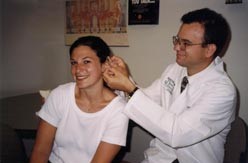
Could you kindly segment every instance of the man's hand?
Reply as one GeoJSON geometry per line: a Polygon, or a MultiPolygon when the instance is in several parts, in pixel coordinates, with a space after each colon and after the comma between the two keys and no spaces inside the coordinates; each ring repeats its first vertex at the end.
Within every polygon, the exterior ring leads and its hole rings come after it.
{"type": "Polygon", "coordinates": [[[103,78],[107,84],[110,88],[120,90],[129,93],[133,91],[135,87],[135,85],[129,78],[129,72],[127,67],[125,63],[120,57],[114,56],[107,60],[109,61],[105,63],[105,70],[103,74],[103,78]]]}
{"type": "Polygon", "coordinates": [[[130,76],[128,68],[126,64],[123,59],[117,56],[111,56],[113,57],[109,57],[108,60],[107,64],[111,67],[114,67],[115,68],[122,73],[124,73],[122,74],[128,77],[130,76]]]}

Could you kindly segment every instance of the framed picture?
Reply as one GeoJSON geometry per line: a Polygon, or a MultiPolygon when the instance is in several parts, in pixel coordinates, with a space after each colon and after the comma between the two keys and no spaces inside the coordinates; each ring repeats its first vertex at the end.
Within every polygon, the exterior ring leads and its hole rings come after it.
{"type": "Polygon", "coordinates": [[[66,45],[71,45],[78,37],[90,35],[98,36],[102,38],[110,46],[128,46],[127,23],[127,0],[66,0],[65,3],[66,16],[65,31],[65,41],[66,45]]]}
{"type": "Polygon", "coordinates": [[[242,3],[242,0],[226,0],[225,4],[226,3],[227,4],[231,4],[242,3]]]}
{"type": "Polygon", "coordinates": [[[129,0],[128,15],[129,15],[128,22],[129,25],[139,25],[146,24],[144,25],[154,24],[158,24],[159,22],[159,0],[129,0]]]}

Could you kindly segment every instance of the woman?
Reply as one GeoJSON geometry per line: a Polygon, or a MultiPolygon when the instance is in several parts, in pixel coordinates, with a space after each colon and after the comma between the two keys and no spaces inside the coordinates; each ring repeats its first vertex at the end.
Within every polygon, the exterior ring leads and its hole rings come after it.
{"type": "Polygon", "coordinates": [[[123,145],[125,145],[127,132],[128,120],[121,112],[125,105],[125,101],[120,97],[113,93],[108,87],[104,86],[104,82],[102,78],[102,73],[104,70],[104,63],[111,54],[110,49],[104,41],[98,37],[91,36],[82,37],[75,41],[70,48],[70,54],[71,72],[75,82],[68,83],[60,86],[52,91],[42,108],[37,114],[41,118],[33,151],[31,156],[30,163],[47,163],[48,160],[53,163],[110,163],[123,145]]]}

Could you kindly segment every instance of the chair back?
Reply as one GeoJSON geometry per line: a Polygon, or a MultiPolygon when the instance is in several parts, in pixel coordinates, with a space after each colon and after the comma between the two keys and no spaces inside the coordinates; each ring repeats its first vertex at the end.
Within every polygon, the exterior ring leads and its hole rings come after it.
{"type": "Polygon", "coordinates": [[[238,117],[237,116],[235,120],[231,125],[231,129],[227,137],[227,138],[225,146],[225,152],[224,163],[244,163],[246,162],[247,148],[247,128],[246,124],[242,118],[238,117]]]}
{"type": "Polygon", "coordinates": [[[8,125],[4,124],[1,121],[0,130],[0,162],[3,163],[26,163],[27,161],[27,156],[26,154],[24,145],[22,141],[13,128],[8,125]]]}

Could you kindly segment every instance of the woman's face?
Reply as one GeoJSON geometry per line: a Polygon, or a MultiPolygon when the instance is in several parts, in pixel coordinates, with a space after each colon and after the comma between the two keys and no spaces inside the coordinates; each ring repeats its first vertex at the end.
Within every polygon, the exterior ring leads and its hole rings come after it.
{"type": "Polygon", "coordinates": [[[73,51],[71,55],[70,61],[71,63],[71,72],[74,79],[79,89],[84,89],[91,88],[96,85],[100,85],[99,84],[103,85],[102,74],[102,65],[100,62],[100,60],[96,54],[96,52],[89,47],[87,46],[77,46],[73,51]]]}

